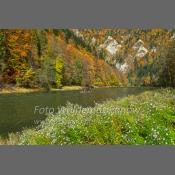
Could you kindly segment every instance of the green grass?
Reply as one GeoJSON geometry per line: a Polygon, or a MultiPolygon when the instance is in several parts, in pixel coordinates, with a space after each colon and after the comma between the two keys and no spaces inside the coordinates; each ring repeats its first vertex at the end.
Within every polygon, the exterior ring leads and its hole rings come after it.
{"type": "Polygon", "coordinates": [[[38,128],[24,130],[18,137],[18,144],[30,145],[61,144],[61,145],[68,144],[121,144],[138,145],[142,144],[151,145],[175,145],[175,90],[171,89],[161,89],[159,90],[148,91],[135,96],[131,96],[118,100],[113,100],[107,101],[102,104],[98,104],[93,108],[83,108],[77,105],[69,104],[65,107],[57,114],[50,116],[37,127],[38,128]]]}

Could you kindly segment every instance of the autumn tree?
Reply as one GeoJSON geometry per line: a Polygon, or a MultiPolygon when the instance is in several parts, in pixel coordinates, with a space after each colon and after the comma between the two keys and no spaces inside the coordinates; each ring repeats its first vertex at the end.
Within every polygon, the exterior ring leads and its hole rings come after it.
{"type": "Polygon", "coordinates": [[[0,89],[3,85],[3,72],[5,68],[5,63],[4,62],[6,53],[5,40],[5,35],[4,30],[0,30],[0,89]]]}
{"type": "Polygon", "coordinates": [[[6,66],[4,74],[4,80],[8,83],[17,83],[25,85],[23,86],[28,86],[33,77],[33,71],[31,67],[30,68],[31,48],[31,31],[29,30],[21,30],[17,29],[19,30],[5,30],[5,37],[6,53],[5,62],[6,66]]]}
{"type": "Polygon", "coordinates": [[[175,87],[175,41],[171,42],[169,46],[167,47],[169,48],[165,48],[164,53],[161,59],[160,60],[161,66],[161,70],[159,78],[159,81],[160,85],[164,86],[168,86],[175,87]]]}
{"type": "Polygon", "coordinates": [[[58,57],[57,59],[56,57],[55,68],[55,78],[56,86],[57,88],[61,88],[62,86],[63,74],[64,62],[62,58],[58,57]]]}

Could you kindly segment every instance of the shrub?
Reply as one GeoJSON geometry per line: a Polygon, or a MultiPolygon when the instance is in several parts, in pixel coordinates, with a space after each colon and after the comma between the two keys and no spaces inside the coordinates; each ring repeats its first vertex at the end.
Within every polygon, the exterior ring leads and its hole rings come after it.
{"type": "Polygon", "coordinates": [[[29,69],[23,70],[22,75],[16,77],[16,82],[17,86],[29,87],[33,87],[34,85],[34,79],[35,73],[31,68],[29,69]]]}

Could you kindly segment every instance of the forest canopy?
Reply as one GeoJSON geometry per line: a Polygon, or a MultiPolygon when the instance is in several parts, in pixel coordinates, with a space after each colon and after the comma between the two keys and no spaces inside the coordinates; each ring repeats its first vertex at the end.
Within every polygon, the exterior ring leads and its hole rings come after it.
{"type": "Polygon", "coordinates": [[[0,87],[8,85],[32,88],[44,87],[45,88],[60,88],[63,86],[70,86],[74,85],[83,86],[167,86],[175,87],[175,42],[173,38],[172,39],[174,30],[169,31],[162,29],[141,30],[141,29],[84,29],[79,30],[75,29],[4,29],[0,29],[0,87]],[[114,55],[110,55],[107,51],[108,47],[114,48],[114,44],[116,45],[117,51],[114,55]],[[116,65],[126,65],[127,69],[125,72],[120,70],[116,65]],[[101,47],[107,43],[107,47],[101,47]],[[110,43],[113,39],[113,45],[110,43]],[[138,57],[138,54],[143,55],[138,57]]]}

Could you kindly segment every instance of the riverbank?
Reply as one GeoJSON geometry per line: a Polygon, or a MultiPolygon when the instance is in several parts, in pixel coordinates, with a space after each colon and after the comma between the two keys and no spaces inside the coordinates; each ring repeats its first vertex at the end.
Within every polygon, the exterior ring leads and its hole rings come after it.
{"type": "Polygon", "coordinates": [[[41,123],[39,127],[32,129],[27,129],[19,134],[10,134],[8,139],[0,141],[0,144],[14,144],[31,145],[68,144],[113,144],[150,145],[175,145],[175,89],[157,89],[155,90],[147,91],[137,95],[133,95],[117,100],[113,100],[107,101],[101,104],[98,104],[94,107],[83,108],[77,105],[69,104],[65,107],[63,111],[57,114],[49,116],[46,120],[41,123]]]}
{"type": "MultiPolygon", "coordinates": [[[[43,88],[30,88],[16,87],[0,88],[0,94],[6,94],[21,93],[27,93],[38,92],[55,91],[67,91],[82,90],[85,88],[81,86],[63,86],[63,87],[59,89],[53,88],[52,88],[49,90],[47,90],[43,88]]],[[[92,88],[109,88],[114,87],[114,88],[117,86],[111,86],[99,87],[96,86],[92,88]]]]}
{"type": "Polygon", "coordinates": [[[81,86],[64,86],[60,89],[55,89],[53,88],[49,91],[68,91],[77,90],[81,90],[84,88],[81,86]]]}
{"type": "MultiPolygon", "coordinates": [[[[0,94],[6,94],[21,93],[25,93],[40,92],[44,92],[48,90],[41,88],[31,88],[15,87],[11,87],[9,88],[4,88],[0,89],[0,94]]],[[[48,91],[63,91],[76,90],[80,90],[84,89],[80,86],[65,86],[60,89],[55,89],[53,88],[48,91]]]]}
{"type": "Polygon", "coordinates": [[[15,87],[11,87],[9,88],[4,88],[0,89],[0,94],[6,94],[21,93],[26,93],[39,92],[46,91],[44,89],[34,88],[29,88],[15,87]]]}

